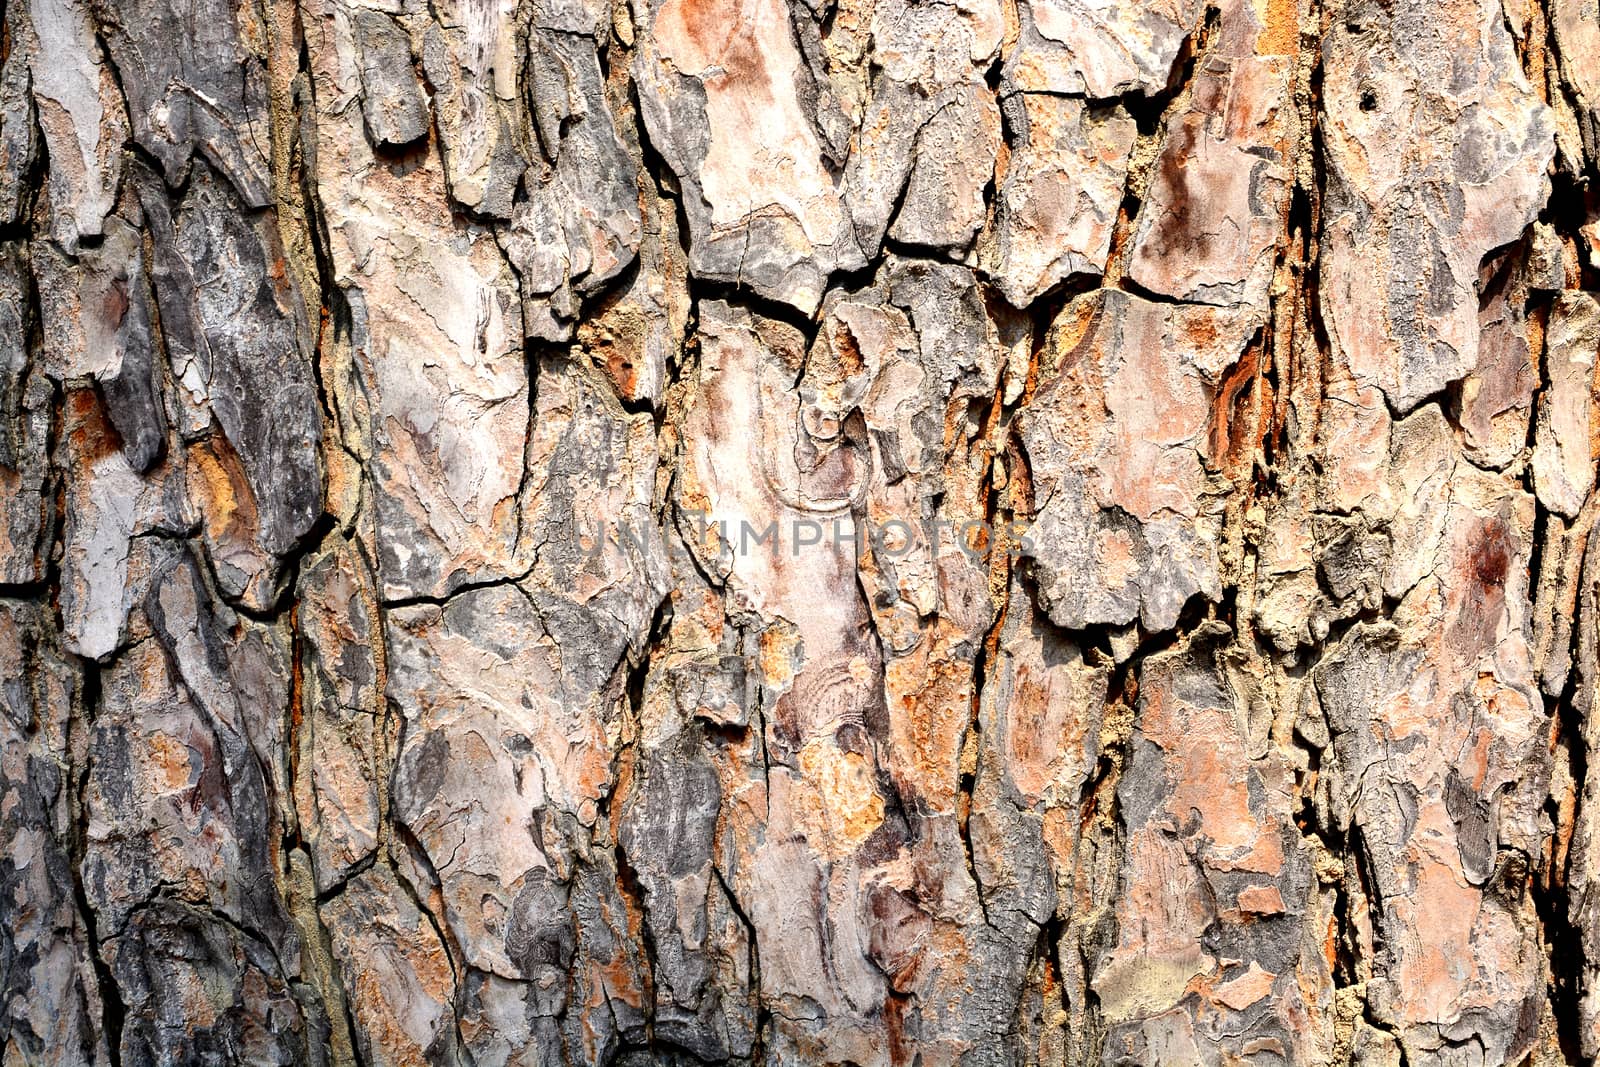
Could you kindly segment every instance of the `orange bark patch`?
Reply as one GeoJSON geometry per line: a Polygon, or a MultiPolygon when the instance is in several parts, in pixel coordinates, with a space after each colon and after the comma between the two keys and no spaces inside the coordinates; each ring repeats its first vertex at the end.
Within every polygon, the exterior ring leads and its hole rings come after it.
{"type": "Polygon", "coordinates": [[[1265,24],[1257,40],[1256,51],[1258,55],[1270,56],[1275,55],[1292,56],[1298,53],[1298,6],[1294,0],[1266,0],[1265,24]]]}
{"type": "Polygon", "coordinates": [[[214,541],[235,540],[252,540],[258,522],[255,502],[241,464],[231,445],[223,437],[213,436],[195,444],[187,452],[192,483],[206,527],[214,541]]]}
{"type": "Polygon", "coordinates": [[[120,437],[108,418],[96,390],[92,388],[78,388],[67,391],[67,404],[70,428],[69,435],[76,461],[87,467],[121,450],[120,437]]]}
{"type": "Polygon", "coordinates": [[[861,755],[842,751],[830,741],[812,741],[799,752],[799,768],[805,786],[798,797],[798,821],[805,827],[808,840],[822,853],[836,859],[847,856],[883,823],[884,805],[877,791],[870,762],[861,755]]]}
{"type": "Polygon", "coordinates": [[[1257,963],[1252,962],[1246,974],[1217,987],[1212,999],[1236,1011],[1241,1011],[1270,994],[1275,975],[1262,969],[1257,963]]]}
{"type": "Polygon", "coordinates": [[[1253,344],[1227,372],[1219,386],[1212,405],[1209,448],[1210,458],[1225,470],[1234,471],[1248,463],[1252,454],[1252,428],[1259,421],[1252,417],[1249,403],[1253,395],[1253,387],[1259,378],[1260,350],[1253,344]]]}
{"type": "Polygon", "coordinates": [[[1264,915],[1281,914],[1284,910],[1284,903],[1279,889],[1274,885],[1249,886],[1239,892],[1238,901],[1240,910],[1249,914],[1264,915]]]}

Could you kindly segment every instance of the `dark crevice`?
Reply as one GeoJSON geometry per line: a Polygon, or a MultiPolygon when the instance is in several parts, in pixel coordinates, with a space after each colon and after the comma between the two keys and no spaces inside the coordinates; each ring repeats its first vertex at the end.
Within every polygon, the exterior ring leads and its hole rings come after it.
{"type": "Polygon", "coordinates": [[[690,275],[688,279],[688,288],[692,299],[697,303],[707,300],[719,300],[769,320],[780,322],[793,328],[804,337],[804,346],[808,350],[815,341],[820,327],[820,307],[817,316],[808,316],[797,308],[778,300],[766,297],[739,283],[690,275]]]}
{"type": "MultiPolygon", "coordinates": [[[[338,876],[333,883],[316,892],[315,902],[319,908],[340,896],[348,889],[349,885],[376,865],[381,849],[375,848],[352,864],[338,876]]],[[[309,860],[310,854],[305,852],[309,860]]]]}
{"type": "MultiPolygon", "coordinates": [[[[452,991],[450,1010],[458,1050],[468,1067],[475,1063],[461,1028],[461,1017],[464,1000],[464,987],[461,969],[466,966],[464,955],[449,933],[446,925],[421,896],[392,855],[385,858],[394,874],[394,881],[428,923],[443,952],[450,967],[452,991]]],[[[393,840],[406,850],[409,857],[425,873],[434,889],[442,887],[442,881],[424,847],[401,822],[393,825],[393,840]]]]}
{"type": "Polygon", "coordinates": [[[458,583],[450,586],[445,594],[416,594],[409,596],[379,600],[385,611],[398,610],[416,606],[430,605],[442,607],[461,595],[482,590],[511,586],[518,586],[531,575],[534,568],[530,567],[520,573],[458,583]]]}
{"type": "MultiPolygon", "coordinates": [[[[89,813],[86,801],[93,764],[92,758],[86,760],[77,773],[70,799],[72,808],[67,846],[71,862],[74,899],[87,936],[87,951],[101,1005],[103,1030],[107,1043],[111,1067],[121,1067],[121,1045],[127,1010],[118,984],[105,959],[96,911],[90,904],[84,882],[87,849],[89,813]]],[[[77,708],[85,727],[92,728],[101,705],[101,681],[99,668],[91,662],[83,662],[77,708]]]]}
{"type": "MultiPolygon", "coordinates": [[[[1545,798],[1544,809],[1553,830],[1548,863],[1542,863],[1531,881],[1531,894],[1540,922],[1541,941],[1548,963],[1548,996],[1558,1044],[1569,1063],[1583,1063],[1581,1030],[1583,1015],[1580,1009],[1587,967],[1584,930],[1574,923],[1572,902],[1568,893],[1570,852],[1557,851],[1564,828],[1569,835],[1567,845],[1577,835],[1586,794],[1588,756],[1583,713],[1579,710],[1578,691],[1580,671],[1571,670],[1559,697],[1544,696],[1545,708],[1553,723],[1552,757],[1563,762],[1573,795],[1572,811],[1563,813],[1559,797],[1552,794],[1545,798]]],[[[1582,554],[1568,565],[1583,566],[1582,554]]],[[[1543,508],[1538,508],[1539,519],[1547,519],[1543,508]]]]}

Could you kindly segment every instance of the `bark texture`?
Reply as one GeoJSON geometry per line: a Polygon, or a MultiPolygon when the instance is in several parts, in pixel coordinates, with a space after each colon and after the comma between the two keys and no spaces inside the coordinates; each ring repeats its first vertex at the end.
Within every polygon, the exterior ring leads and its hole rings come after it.
{"type": "Polygon", "coordinates": [[[69,1066],[1036,1065],[1483,1067],[1592,1063],[1600,1052],[1600,414],[1600,7],[1579,0],[0,0],[0,1064],[69,1066]]]}

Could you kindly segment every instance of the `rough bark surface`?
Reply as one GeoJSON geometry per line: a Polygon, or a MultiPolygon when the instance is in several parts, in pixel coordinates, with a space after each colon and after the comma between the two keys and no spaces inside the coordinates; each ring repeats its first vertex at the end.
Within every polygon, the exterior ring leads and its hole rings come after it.
{"type": "Polygon", "coordinates": [[[1579,0],[0,0],[0,1064],[69,1067],[212,1065],[1333,1065],[1475,1067],[1593,1063],[1600,1054],[1600,493],[1600,7],[1579,0]]]}

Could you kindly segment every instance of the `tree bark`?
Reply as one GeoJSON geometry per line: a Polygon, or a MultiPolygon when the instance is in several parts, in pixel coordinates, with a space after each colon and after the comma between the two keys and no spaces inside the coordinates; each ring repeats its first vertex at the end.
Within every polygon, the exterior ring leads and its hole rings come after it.
{"type": "Polygon", "coordinates": [[[1592,0],[370,0],[2,0],[0,98],[0,1063],[125,1067],[161,1064],[1499,1065],[1593,1063],[1600,1050],[1600,572],[1595,465],[1600,446],[1600,11],[1592,0]]]}

